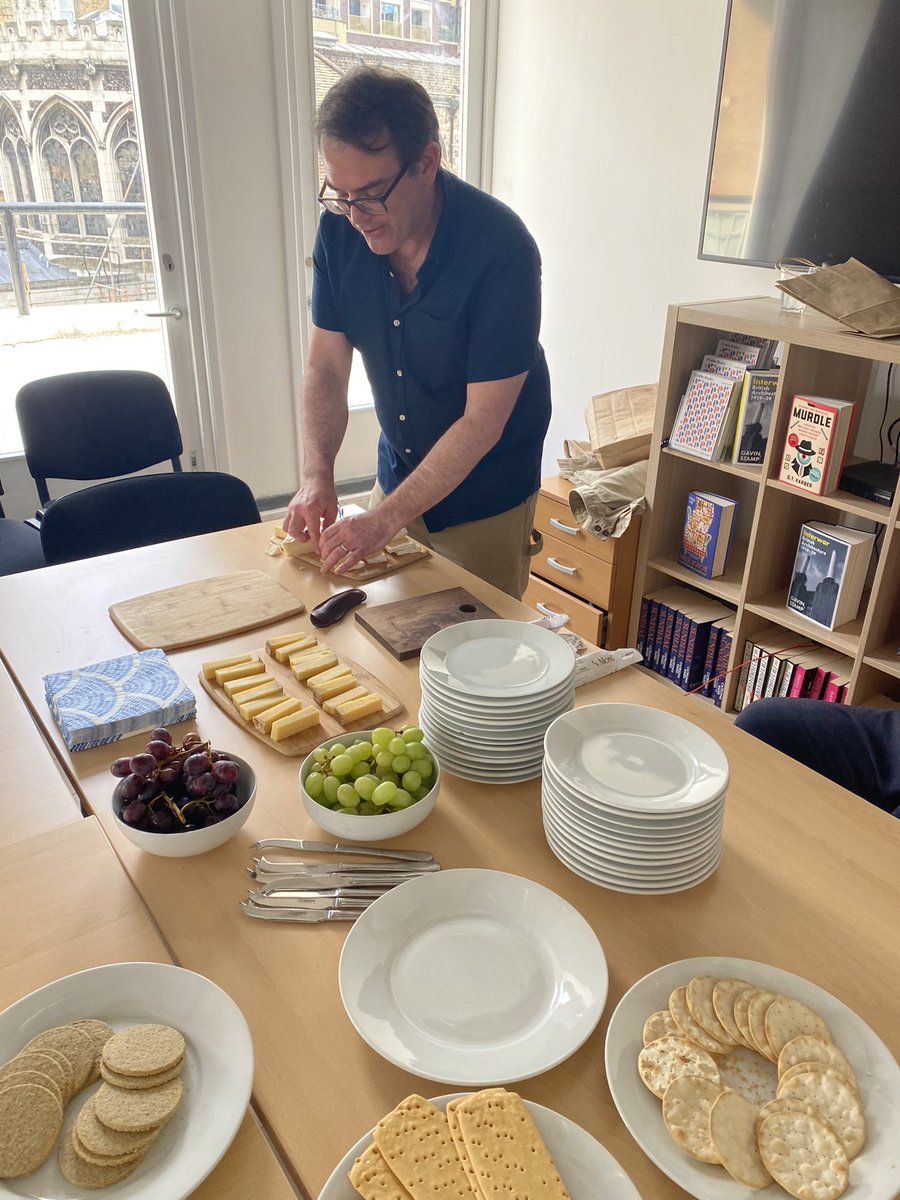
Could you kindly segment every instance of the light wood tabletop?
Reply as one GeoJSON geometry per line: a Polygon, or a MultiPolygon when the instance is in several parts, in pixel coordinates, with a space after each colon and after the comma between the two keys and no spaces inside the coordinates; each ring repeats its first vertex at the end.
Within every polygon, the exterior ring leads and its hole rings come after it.
{"type": "MultiPolygon", "coordinates": [[[[596,931],[609,963],[609,993],[602,1019],[585,1044],[561,1064],[516,1086],[522,1094],[576,1121],[607,1146],[645,1198],[685,1196],[640,1150],[618,1115],[604,1073],[605,1026],[619,999],[639,978],[665,964],[694,956],[721,955],[753,960],[791,971],[841,998],[898,1054],[900,1042],[896,1018],[900,955],[895,923],[900,906],[900,823],[739,731],[717,711],[632,668],[578,689],[577,704],[627,701],[677,713],[709,732],[725,750],[730,767],[722,864],[708,882],[675,895],[635,896],[600,888],[572,874],[551,854],[542,832],[539,781],[491,788],[445,775],[436,811],[399,844],[432,850],[445,868],[477,867],[504,870],[541,883],[574,905],[596,931]]],[[[142,854],[123,837],[111,812],[111,760],[142,745],[141,737],[69,756],[70,770],[161,930],[176,961],[214,980],[236,1000],[251,1027],[256,1055],[254,1106],[304,1192],[314,1198],[342,1154],[380,1117],[411,1091],[432,1096],[457,1089],[415,1077],[386,1062],[356,1034],[340,1002],[336,970],[347,927],[283,925],[247,919],[237,905],[248,889],[249,844],[262,837],[321,837],[298,802],[299,762],[263,746],[203,694],[196,679],[201,662],[259,647],[270,633],[309,628],[308,613],[266,630],[169,654],[172,664],[198,694],[198,728],[205,738],[253,762],[259,783],[256,804],[246,825],[230,843],[204,856],[179,861],[142,854]]],[[[345,584],[294,562],[264,557],[270,529],[257,526],[56,568],[61,586],[42,586],[41,573],[0,580],[0,627],[5,628],[3,648],[18,684],[39,710],[42,674],[126,652],[129,645],[105,615],[110,603],[178,583],[249,568],[267,570],[311,606],[345,584]],[[22,615],[13,629],[4,617],[14,609],[22,615]]],[[[503,616],[533,620],[531,611],[435,557],[365,586],[370,605],[463,584],[503,616]]],[[[327,631],[328,643],[358,662],[406,702],[406,719],[414,721],[418,702],[417,659],[400,663],[358,628],[351,616],[327,631]]],[[[48,734],[60,742],[45,709],[48,734]]]]}
{"type": "MultiPolygon", "coordinates": [[[[0,900],[3,910],[3,935],[0,939],[0,1011],[40,987],[64,976],[111,962],[172,962],[162,938],[94,817],[86,817],[0,849],[0,900]]],[[[248,1111],[231,1146],[204,1182],[191,1193],[192,1200],[245,1200],[249,1196],[265,1196],[267,1200],[295,1200],[297,1192],[280,1166],[253,1112],[248,1111]]]]}
{"type": "Polygon", "coordinates": [[[6,781],[0,793],[0,846],[16,842],[67,822],[79,821],[82,816],[79,799],[73,786],[50,747],[42,728],[31,715],[22,696],[12,681],[4,664],[0,660],[0,756],[6,781]]]}

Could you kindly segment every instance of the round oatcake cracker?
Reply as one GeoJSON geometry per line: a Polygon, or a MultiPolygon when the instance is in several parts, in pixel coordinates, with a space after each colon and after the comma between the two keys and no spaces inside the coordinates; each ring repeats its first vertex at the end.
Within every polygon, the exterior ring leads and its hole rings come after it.
{"type": "Polygon", "coordinates": [[[34,1083],[14,1084],[7,1080],[0,1088],[0,1178],[7,1179],[28,1175],[43,1163],[50,1154],[63,1123],[63,1108],[51,1091],[34,1083]]]}
{"type": "Polygon", "coordinates": [[[750,985],[743,980],[733,979],[717,980],[713,988],[712,1001],[714,1010],[719,1021],[728,1033],[730,1039],[736,1045],[746,1045],[741,1031],[735,1022],[734,1013],[734,1001],[740,993],[749,990],[750,985]]]}
{"type": "Polygon", "coordinates": [[[119,1166],[99,1166],[85,1161],[75,1151],[71,1129],[61,1142],[58,1159],[60,1170],[66,1180],[75,1187],[86,1189],[100,1189],[121,1182],[135,1170],[141,1159],[119,1166]]]}
{"type": "Polygon", "coordinates": [[[728,1047],[739,1044],[739,1040],[732,1037],[728,1028],[724,1026],[718,1017],[713,1004],[713,991],[718,979],[709,975],[700,975],[692,978],[686,987],[686,998],[688,1009],[695,1020],[707,1034],[720,1043],[728,1047]]]}
{"type": "Polygon", "coordinates": [[[663,1118],[667,1129],[674,1141],[693,1158],[706,1163],[718,1164],[721,1160],[709,1136],[709,1111],[723,1089],[719,1082],[697,1076],[679,1076],[672,1081],[663,1095],[663,1118]]]}
{"type": "Polygon", "coordinates": [[[757,1108],[737,1092],[728,1090],[721,1093],[710,1109],[709,1122],[710,1138],[726,1170],[735,1180],[752,1188],[765,1188],[771,1181],[771,1177],[759,1154],[756,1137],[757,1108]]]}
{"type": "Polygon", "coordinates": [[[823,1019],[805,1004],[790,998],[779,996],[769,1006],[765,1012],[764,1022],[766,1039],[776,1057],[780,1055],[781,1051],[788,1042],[801,1035],[816,1036],[827,1042],[831,1041],[829,1030],[823,1019]]]}
{"type": "Polygon", "coordinates": [[[798,1101],[817,1111],[838,1136],[848,1159],[853,1159],[860,1151],[865,1143],[866,1125],[858,1095],[848,1083],[835,1074],[827,1075],[822,1071],[807,1071],[779,1084],[778,1097],[798,1101]]]}
{"type": "Polygon", "coordinates": [[[117,1158],[144,1151],[158,1135],[158,1131],[124,1132],[111,1129],[97,1119],[94,1104],[94,1097],[90,1096],[83,1104],[75,1120],[74,1127],[78,1143],[78,1149],[87,1152],[83,1157],[93,1155],[102,1158],[117,1158]]]}
{"type": "Polygon", "coordinates": [[[686,995],[687,991],[686,987],[680,987],[673,990],[669,997],[668,1005],[670,1013],[686,1038],[710,1054],[725,1054],[731,1047],[710,1036],[694,1018],[688,1006],[686,995]]]}
{"type": "Polygon", "coordinates": [[[93,1068],[95,1058],[93,1041],[87,1033],[73,1026],[65,1025],[48,1029],[37,1035],[25,1046],[24,1050],[39,1050],[49,1047],[59,1051],[71,1064],[73,1074],[72,1095],[85,1086],[93,1068]]]}
{"type": "Polygon", "coordinates": [[[70,1131],[72,1135],[72,1142],[75,1152],[84,1162],[103,1167],[123,1166],[143,1158],[149,1146],[159,1135],[159,1129],[150,1132],[150,1141],[145,1147],[119,1155],[98,1155],[86,1148],[79,1138],[77,1130],[73,1125],[70,1131]]]}
{"type": "Polygon", "coordinates": [[[643,1045],[647,1045],[652,1041],[665,1036],[681,1036],[681,1030],[668,1010],[661,1010],[650,1015],[645,1022],[642,1035],[643,1045]]]}
{"type": "Polygon", "coordinates": [[[153,1089],[124,1091],[103,1082],[94,1096],[95,1111],[97,1118],[111,1129],[126,1132],[135,1132],[153,1129],[168,1120],[177,1107],[181,1099],[183,1086],[180,1078],[176,1078],[153,1089]]]}
{"type": "Polygon", "coordinates": [[[88,1034],[93,1044],[94,1050],[94,1060],[90,1075],[87,1081],[88,1084],[96,1081],[100,1074],[100,1061],[103,1047],[115,1031],[107,1022],[93,1018],[82,1018],[69,1023],[74,1027],[79,1029],[88,1034]]]}
{"type": "Polygon", "coordinates": [[[858,1092],[858,1086],[855,1074],[851,1065],[845,1054],[831,1042],[814,1036],[801,1035],[788,1042],[780,1052],[778,1064],[779,1078],[792,1066],[801,1062],[810,1063],[815,1062],[834,1069],[851,1083],[858,1092]]]}
{"type": "Polygon", "coordinates": [[[32,1070],[25,1067],[18,1070],[12,1071],[0,1080],[0,1087],[6,1084],[34,1083],[49,1090],[63,1107],[65,1103],[61,1090],[53,1078],[40,1071],[32,1070]]]}
{"type": "Polygon", "coordinates": [[[641,1050],[638,1061],[639,1074],[645,1085],[660,1099],[674,1079],[682,1075],[698,1075],[719,1082],[719,1072],[715,1062],[709,1054],[693,1043],[683,1038],[668,1036],[656,1040],[641,1050]]]}
{"type": "Polygon", "coordinates": [[[151,1075],[137,1076],[129,1076],[113,1071],[101,1062],[100,1073],[103,1079],[114,1086],[127,1090],[142,1090],[160,1085],[181,1074],[184,1063],[184,1055],[174,1065],[166,1070],[151,1075]]]}
{"type": "Polygon", "coordinates": [[[73,1080],[71,1066],[64,1056],[48,1048],[41,1051],[22,1051],[0,1068],[0,1082],[7,1077],[24,1069],[36,1071],[53,1080],[62,1095],[64,1105],[70,1097],[73,1080]]]}
{"type": "Polygon", "coordinates": [[[806,1113],[782,1111],[767,1116],[759,1126],[759,1152],[768,1172],[789,1194],[800,1200],[835,1200],[846,1190],[849,1180],[849,1164],[838,1137],[826,1122],[806,1113]]]}
{"type": "Polygon", "coordinates": [[[105,1044],[102,1053],[102,1062],[112,1071],[125,1076],[139,1076],[152,1075],[170,1068],[183,1056],[185,1048],[184,1038],[180,1032],[167,1025],[155,1024],[134,1025],[113,1035],[105,1044]]]}

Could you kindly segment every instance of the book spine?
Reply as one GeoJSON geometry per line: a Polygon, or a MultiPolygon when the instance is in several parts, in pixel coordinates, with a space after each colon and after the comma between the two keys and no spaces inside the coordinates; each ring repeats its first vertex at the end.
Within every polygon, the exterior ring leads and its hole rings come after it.
{"type": "Polygon", "coordinates": [[[638,625],[635,642],[635,649],[643,656],[645,656],[645,647],[650,607],[652,602],[649,597],[644,596],[641,601],[638,625]]]}
{"type": "Polygon", "coordinates": [[[656,636],[660,604],[657,600],[650,600],[647,617],[647,626],[644,641],[644,665],[652,669],[652,659],[656,636]]]}
{"type": "Polygon", "coordinates": [[[693,692],[702,682],[703,674],[708,647],[712,632],[711,624],[708,622],[701,624],[694,623],[694,628],[689,638],[686,650],[681,685],[684,690],[693,692]]]}
{"type": "Polygon", "coordinates": [[[660,644],[663,632],[667,607],[662,601],[656,603],[655,618],[652,623],[652,636],[648,643],[648,664],[653,671],[659,671],[660,644]]]}
{"type": "Polygon", "coordinates": [[[659,639],[659,660],[656,668],[659,673],[665,676],[667,668],[672,636],[677,611],[674,607],[666,606],[665,620],[662,626],[662,633],[659,639]]]}
{"type": "Polygon", "coordinates": [[[808,695],[810,699],[820,699],[827,685],[834,673],[822,667],[817,667],[813,674],[813,678],[808,695]]]}
{"type": "Polygon", "coordinates": [[[740,712],[741,705],[749,674],[752,658],[752,654],[754,646],[751,640],[747,639],[744,645],[741,670],[738,678],[738,682],[735,694],[735,709],[740,712]]]}
{"type": "Polygon", "coordinates": [[[663,672],[668,679],[676,680],[676,667],[681,649],[681,642],[685,619],[684,613],[680,610],[676,610],[673,621],[671,639],[665,657],[665,662],[663,672]]]}
{"type": "Polygon", "coordinates": [[[774,692],[784,664],[784,657],[773,654],[771,657],[762,694],[762,698],[769,698],[773,696],[774,692]]]}
{"type": "Polygon", "coordinates": [[[744,690],[741,702],[741,711],[752,701],[753,695],[761,654],[760,647],[751,643],[750,656],[750,661],[748,665],[748,672],[744,690]]]}
{"type": "Polygon", "coordinates": [[[796,664],[788,658],[785,662],[781,680],[776,693],[779,697],[785,697],[789,696],[794,672],[796,669],[796,664]]]}
{"type": "Polygon", "coordinates": [[[797,663],[795,667],[788,696],[795,698],[807,698],[810,689],[815,671],[814,666],[797,663]]]}
{"type": "Polygon", "coordinates": [[[833,675],[827,683],[821,698],[826,702],[834,703],[839,702],[838,698],[840,694],[843,685],[839,685],[833,675]]]}
{"type": "Polygon", "coordinates": [[[768,677],[768,673],[772,657],[771,652],[761,650],[757,666],[757,670],[750,702],[754,702],[762,697],[768,677]]]}
{"type": "Polygon", "coordinates": [[[712,697],[711,679],[715,673],[715,667],[722,631],[720,627],[711,627],[702,674],[703,689],[701,694],[707,697],[712,697]]]}
{"type": "Polygon", "coordinates": [[[724,693],[733,641],[733,634],[727,630],[722,630],[719,642],[714,670],[714,678],[712,682],[712,694],[715,705],[721,708],[724,702],[724,693]]]}

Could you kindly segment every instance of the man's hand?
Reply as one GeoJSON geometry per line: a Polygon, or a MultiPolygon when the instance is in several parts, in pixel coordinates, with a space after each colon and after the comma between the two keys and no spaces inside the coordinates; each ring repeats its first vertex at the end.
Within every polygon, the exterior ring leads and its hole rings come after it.
{"type": "Polygon", "coordinates": [[[389,512],[383,512],[383,505],[379,505],[363,513],[346,517],[322,530],[318,552],[322,562],[322,570],[340,575],[357,563],[370,556],[379,553],[401,527],[392,523],[389,512]]]}
{"type": "Polygon", "coordinates": [[[283,525],[285,532],[300,542],[311,541],[315,552],[322,555],[321,544],[322,532],[333,524],[337,516],[338,502],[333,477],[306,479],[289,505],[283,525]]]}

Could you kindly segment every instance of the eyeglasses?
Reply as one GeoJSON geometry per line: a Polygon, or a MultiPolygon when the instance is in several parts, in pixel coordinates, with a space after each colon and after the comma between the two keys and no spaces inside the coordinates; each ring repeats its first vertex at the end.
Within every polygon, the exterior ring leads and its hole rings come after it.
{"type": "Polygon", "coordinates": [[[323,182],[318,198],[319,202],[328,212],[349,216],[353,206],[360,212],[367,215],[381,215],[387,212],[387,200],[407,171],[409,164],[405,163],[386,191],[381,196],[368,196],[357,199],[346,199],[323,195],[328,181],[323,182]]]}

